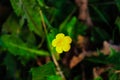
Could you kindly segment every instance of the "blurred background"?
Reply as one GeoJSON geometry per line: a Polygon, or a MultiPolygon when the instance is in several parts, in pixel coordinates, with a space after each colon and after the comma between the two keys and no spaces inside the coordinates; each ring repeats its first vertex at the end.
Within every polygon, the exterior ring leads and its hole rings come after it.
{"type": "Polygon", "coordinates": [[[60,75],[55,74],[57,73],[56,66],[53,59],[51,55],[54,53],[51,46],[52,41],[55,37],[55,35],[59,33],[63,33],[71,37],[72,41],[71,48],[69,52],[65,52],[59,55],[55,54],[56,58],[63,73],[66,79],[67,80],[120,80],[120,0],[0,0],[0,79],[3,80],[63,80],[60,75]]]}

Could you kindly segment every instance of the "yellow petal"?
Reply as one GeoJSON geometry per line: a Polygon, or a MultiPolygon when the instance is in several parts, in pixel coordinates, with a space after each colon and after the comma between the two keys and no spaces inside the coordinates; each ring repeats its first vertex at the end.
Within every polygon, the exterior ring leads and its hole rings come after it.
{"type": "Polygon", "coordinates": [[[62,53],[63,52],[62,47],[58,47],[57,45],[56,49],[57,53],[62,53]]]}
{"type": "Polygon", "coordinates": [[[52,42],[52,46],[55,47],[56,45],[56,40],[55,38],[52,42]]]}
{"type": "Polygon", "coordinates": [[[56,39],[60,39],[64,38],[65,35],[62,33],[60,33],[56,35],[56,39]]]}
{"type": "Polygon", "coordinates": [[[69,36],[65,36],[64,39],[64,43],[71,43],[72,41],[72,40],[69,36]]]}
{"type": "Polygon", "coordinates": [[[63,51],[67,52],[68,51],[69,51],[71,47],[70,48],[70,44],[67,44],[63,46],[63,51]]]}

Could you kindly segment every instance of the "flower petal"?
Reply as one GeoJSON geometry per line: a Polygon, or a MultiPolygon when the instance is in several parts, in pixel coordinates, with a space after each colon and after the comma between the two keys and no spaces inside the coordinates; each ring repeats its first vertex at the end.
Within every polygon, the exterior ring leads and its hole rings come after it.
{"type": "Polygon", "coordinates": [[[60,33],[56,35],[56,37],[52,42],[52,46],[55,47],[56,47],[57,54],[58,53],[62,53],[64,50],[66,52],[70,50],[71,47],[70,44],[72,41],[72,39],[68,36],[66,36],[62,33],[60,33]]]}
{"type": "Polygon", "coordinates": [[[63,47],[63,51],[67,52],[68,51],[69,51],[71,47],[70,48],[70,44],[65,44],[63,47]]]}
{"type": "Polygon", "coordinates": [[[64,38],[65,35],[62,33],[60,33],[56,35],[56,39],[60,39],[64,38]]]}
{"type": "Polygon", "coordinates": [[[55,38],[52,42],[52,46],[55,47],[56,45],[56,40],[55,38]]]}
{"type": "Polygon", "coordinates": [[[58,47],[57,45],[56,49],[57,53],[62,53],[63,52],[62,47],[58,47]]]}
{"type": "Polygon", "coordinates": [[[66,43],[70,44],[72,41],[72,40],[69,36],[65,36],[64,38],[64,42],[66,45],[66,43]]]}

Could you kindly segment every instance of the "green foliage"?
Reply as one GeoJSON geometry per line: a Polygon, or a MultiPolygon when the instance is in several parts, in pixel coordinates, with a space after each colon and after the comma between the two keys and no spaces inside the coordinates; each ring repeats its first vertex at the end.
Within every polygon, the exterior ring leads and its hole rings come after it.
{"type": "Polygon", "coordinates": [[[47,38],[47,40],[50,51],[51,49],[51,45],[52,41],[55,37],[55,36],[57,33],[58,32],[56,28],[55,30],[54,28],[48,33],[47,38]]]}
{"type": "Polygon", "coordinates": [[[47,80],[61,80],[63,79],[59,76],[53,75],[55,76],[48,76],[47,80]]]}
{"type": "Polygon", "coordinates": [[[119,0],[115,0],[117,6],[120,12],[120,1],[119,0]]]}
{"type": "MultiPolygon", "coordinates": [[[[73,18],[72,17],[70,21],[67,21],[67,19],[64,21],[60,27],[60,30],[64,32],[65,34],[66,32],[69,36],[73,37],[73,33],[72,35],[74,28],[74,27],[77,21],[77,19],[78,18],[74,17],[73,18]],[[66,25],[66,23],[67,23],[67,24],[66,25]]],[[[68,18],[69,18],[69,17],[68,16],[68,18]]]]}
{"type": "Polygon", "coordinates": [[[94,79],[95,80],[103,80],[100,76],[94,79]]]}
{"type": "Polygon", "coordinates": [[[76,36],[80,34],[83,35],[86,35],[86,31],[88,28],[85,24],[81,23],[77,20],[77,22],[74,29],[74,34],[77,34],[73,36],[76,36]]]}
{"type": "Polygon", "coordinates": [[[91,41],[95,43],[102,42],[105,40],[111,39],[110,38],[109,34],[102,29],[101,29],[97,27],[95,27],[92,31],[91,36],[92,34],[91,38],[92,36],[91,41]],[[104,35],[103,36],[103,34],[104,34],[104,35]]]}
{"type": "Polygon", "coordinates": [[[120,64],[119,66],[120,62],[120,58],[119,60],[120,52],[116,52],[115,50],[111,48],[111,52],[109,56],[106,56],[102,54],[104,53],[100,53],[98,57],[93,57],[86,59],[96,63],[109,64],[113,64],[113,65],[115,69],[120,69],[120,64]]]}
{"type": "Polygon", "coordinates": [[[92,5],[92,7],[95,11],[100,19],[108,25],[109,25],[109,23],[105,15],[103,13],[105,12],[100,11],[97,7],[97,6],[92,5]]]}
{"type": "MultiPolygon", "coordinates": [[[[120,17],[116,12],[120,13],[120,0],[113,0],[113,2],[109,2],[110,0],[103,1],[99,0],[88,0],[88,7],[90,14],[90,18],[92,19],[93,25],[92,27],[88,27],[88,25],[84,24],[84,21],[81,22],[78,18],[76,14],[76,13],[79,14],[79,11],[77,11],[77,7],[75,3],[74,4],[72,0],[10,0],[13,12],[8,16],[8,19],[6,16],[6,21],[1,25],[0,46],[0,67],[2,71],[0,73],[0,77],[2,72],[6,72],[5,76],[5,78],[1,80],[57,80],[62,80],[61,76],[56,74],[57,72],[55,65],[54,60],[46,64],[47,60],[42,58],[49,57],[52,59],[51,55],[55,54],[54,55],[57,60],[59,59],[60,66],[64,64],[61,63],[64,62],[60,56],[64,57],[64,53],[63,55],[57,55],[54,48],[53,48],[51,44],[57,33],[63,33],[71,37],[73,42],[72,44],[73,44],[70,51],[66,55],[71,57],[74,53],[79,53],[79,49],[76,43],[77,43],[76,38],[77,40],[78,35],[87,36],[93,44],[89,43],[89,45],[100,44],[101,44],[106,40],[113,40],[117,43],[119,43],[120,30],[120,17]],[[115,41],[115,35],[119,35],[117,37],[118,42],[115,41]],[[119,32],[116,32],[116,30],[119,30],[119,32]],[[30,70],[31,76],[29,73],[30,70]],[[4,66],[3,70],[2,66],[4,66]],[[111,7],[112,5],[113,9],[111,7]],[[112,32],[112,37],[111,35],[112,32]]],[[[100,56],[96,57],[92,57],[86,58],[85,59],[82,63],[83,64],[87,61],[93,62],[94,63],[90,65],[98,64],[102,64],[106,65],[111,64],[112,66],[108,73],[109,80],[119,80],[119,75],[113,71],[118,70],[120,70],[120,52],[115,50],[111,48],[111,53],[107,56],[103,55],[103,54],[98,52],[100,56]]],[[[62,67],[63,72],[68,79],[71,78],[72,70],[69,70],[64,67],[62,67]]],[[[77,73],[73,76],[73,80],[78,80],[82,79],[83,75],[79,73],[78,75],[77,73]]],[[[102,80],[101,76],[93,80],[102,80]]],[[[98,45],[94,47],[97,49],[98,45]]],[[[1,3],[0,5],[0,11],[1,9],[1,3]]],[[[4,2],[6,0],[2,0],[1,2],[3,1],[4,2]]],[[[1,15],[0,13],[0,17],[1,19],[1,15]]],[[[0,23],[1,24],[1,20],[0,23]]]]}
{"type": "Polygon", "coordinates": [[[70,23],[68,24],[73,23],[73,25],[76,21],[75,17],[73,18],[75,19],[70,22],[69,21],[70,17],[71,19],[71,14],[60,24],[59,28],[61,28],[58,30],[63,31],[66,27],[68,23],[70,23]],[[72,22],[73,21],[75,22],[72,22]]]}
{"type": "Polygon", "coordinates": [[[114,73],[114,70],[110,70],[109,73],[109,80],[119,80],[119,75],[116,73],[114,73]]]}
{"type": "Polygon", "coordinates": [[[7,69],[7,73],[9,77],[16,77],[14,78],[18,77],[16,75],[17,71],[17,67],[16,60],[13,58],[14,57],[9,54],[8,53],[4,60],[4,64],[6,65],[7,69]]]}
{"type": "Polygon", "coordinates": [[[49,53],[43,50],[37,50],[28,48],[24,42],[19,38],[15,36],[7,35],[3,35],[1,38],[4,44],[3,46],[5,46],[9,51],[15,55],[17,55],[22,56],[27,58],[32,57],[34,57],[34,53],[35,54],[43,56],[49,55],[49,53]]]}
{"type": "Polygon", "coordinates": [[[21,0],[10,0],[13,7],[15,13],[19,16],[23,14],[22,8],[22,4],[21,0]]]}
{"type": "Polygon", "coordinates": [[[120,33],[120,17],[117,17],[116,21],[115,22],[115,23],[117,26],[119,30],[120,33]]]}
{"type": "Polygon", "coordinates": [[[45,6],[44,1],[45,0],[37,0],[37,1],[41,7],[44,7],[45,6]]]}
{"type": "Polygon", "coordinates": [[[43,37],[44,32],[43,31],[41,23],[41,17],[39,13],[40,9],[40,7],[35,5],[37,5],[37,1],[36,3],[35,0],[27,0],[29,1],[25,0],[27,1],[21,0],[19,0],[19,1],[21,5],[20,7],[15,7],[17,4],[18,4],[18,1],[13,0],[15,1],[13,1],[11,0],[12,6],[13,6],[16,13],[16,14],[20,14],[18,15],[22,17],[26,16],[24,17],[28,19],[28,25],[30,30],[33,31],[40,36],[43,37]],[[19,15],[21,14],[17,12],[23,12],[23,14],[19,15]]]}
{"type": "Polygon", "coordinates": [[[3,25],[2,32],[5,33],[11,33],[15,35],[20,33],[19,32],[21,28],[21,26],[19,24],[18,20],[15,19],[17,19],[14,15],[10,15],[6,21],[3,25]]]}
{"type": "Polygon", "coordinates": [[[78,80],[82,79],[81,76],[79,76],[79,75],[75,77],[74,80],[78,80]]]}
{"type": "Polygon", "coordinates": [[[81,24],[75,16],[71,17],[71,13],[61,24],[59,28],[61,28],[59,30],[61,31],[59,32],[64,32],[65,33],[74,39],[78,38],[77,37],[77,35],[82,34],[80,35],[85,35],[86,34],[85,30],[86,32],[87,26],[82,23],[81,24]]]}
{"type": "MultiPolygon", "coordinates": [[[[40,67],[34,68],[31,69],[32,76],[32,80],[54,80],[51,78],[55,77],[56,78],[57,77],[58,78],[60,77],[54,76],[51,75],[56,75],[55,67],[53,63],[51,62],[48,63],[40,67]]],[[[60,80],[59,78],[58,80],[60,80]]]]}

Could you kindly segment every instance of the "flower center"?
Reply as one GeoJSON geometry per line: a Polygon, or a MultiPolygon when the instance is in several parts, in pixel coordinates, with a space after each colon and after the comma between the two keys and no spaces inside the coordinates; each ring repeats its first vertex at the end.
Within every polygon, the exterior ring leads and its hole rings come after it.
{"type": "Polygon", "coordinates": [[[59,39],[57,43],[57,47],[58,45],[59,47],[63,45],[63,40],[61,39],[59,39]]]}

